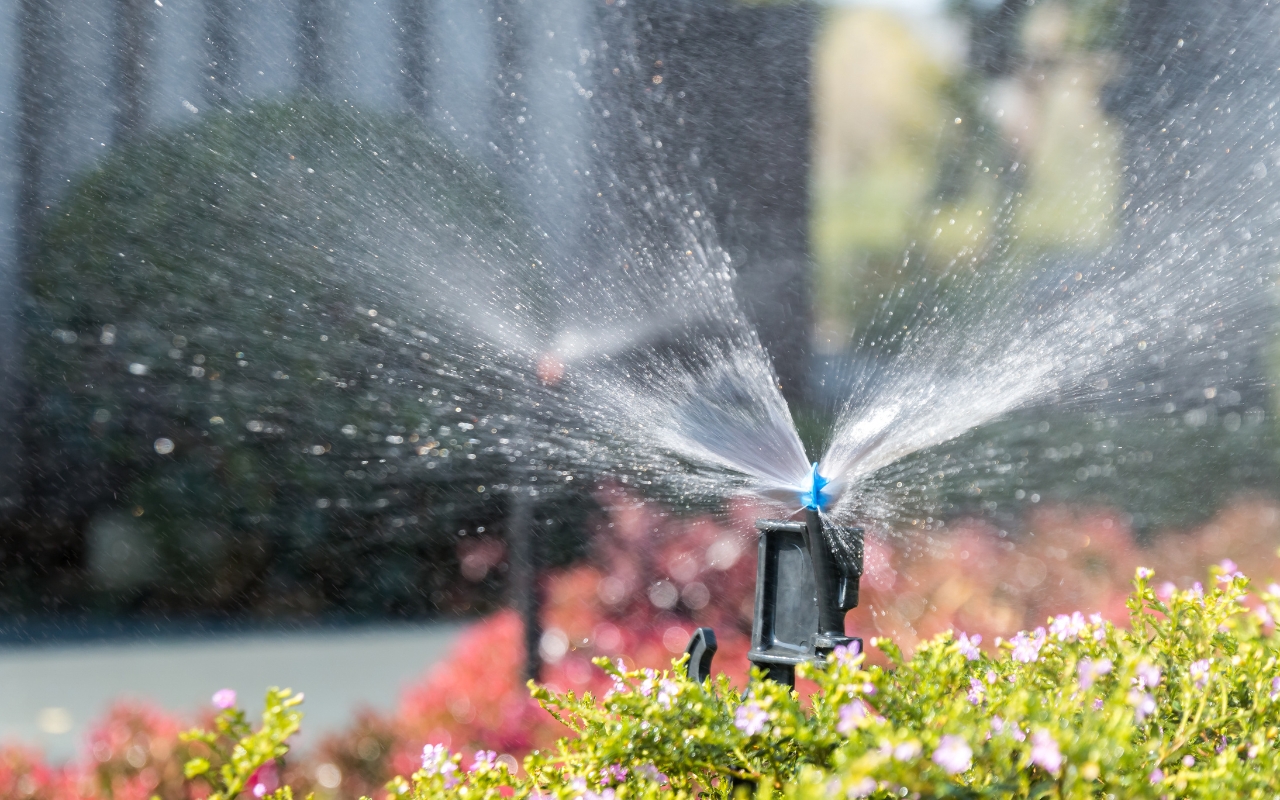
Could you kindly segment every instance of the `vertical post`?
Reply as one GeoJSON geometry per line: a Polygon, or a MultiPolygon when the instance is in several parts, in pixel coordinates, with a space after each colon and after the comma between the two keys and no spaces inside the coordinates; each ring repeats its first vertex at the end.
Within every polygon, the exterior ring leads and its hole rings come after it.
{"type": "Polygon", "coordinates": [[[844,610],[841,606],[841,585],[844,579],[825,536],[820,512],[814,509],[806,509],[805,538],[813,571],[818,609],[818,627],[815,648],[819,654],[823,654],[848,641],[844,631],[844,610]]]}
{"type": "Polygon", "coordinates": [[[116,144],[131,142],[141,134],[146,124],[147,65],[151,35],[150,22],[146,0],[115,0],[114,28],[115,78],[115,100],[113,138],[116,144]]]}
{"type": "Polygon", "coordinates": [[[400,56],[398,85],[401,96],[412,113],[420,117],[425,117],[429,108],[429,96],[428,81],[430,73],[427,44],[429,15],[428,0],[399,0],[396,30],[400,56]]]}
{"type": "Polygon", "coordinates": [[[211,105],[221,108],[227,108],[232,104],[239,79],[239,67],[236,49],[235,24],[235,6],[232,0],[205,0],[205,19],[204,23],[207,75],[206,95],[211,105]]]}
{"type": "Polygon", "coordinates": [[[540,623],[541,595],[538,579],[539,562],[533,516],[534,497],[531,488],[517,485],[512,487],[507,522],[507,536],[510,553],[509,565],[511,601],[519,614],[522,624],[525,654],[523,677],[527,680],[540,680],[542,665],[540,646],[542,632],[540,623]]]}

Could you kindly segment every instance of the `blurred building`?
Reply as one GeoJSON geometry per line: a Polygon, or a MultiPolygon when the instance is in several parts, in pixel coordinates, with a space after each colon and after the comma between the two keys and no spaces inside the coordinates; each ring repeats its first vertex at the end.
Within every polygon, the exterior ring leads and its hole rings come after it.
{"type": "MultiPolygon", "coordinates": [[[[661,131],[673,169],[687,172],[740,272],[745,304],[757,317],[788,394],[802,397],[810,323],[807,244],[808,98],[809,49],[816,17],[811,6],[677,0],[491,0],[479,4],[456,0],[286,0],[274,2],[127,0],[6,0],[0,14],[0,342],[0,505],[13,513],[25,503],[22,409],[41,401],[23,387],[21,307],[24,277],[43,223],[72,183],[112,148],[158,130],[172,129],[252,101],[311,96],[376,112],[414,114],[469,156],[488,165],[521,196],[534,223],[558,233],[555,241],[566,261],[580,261],[587,241],[572,231],[590,220],[588,179],[597,140],[608,137],[626,115],[604,116],[589,101],[616,73],[611,66],[625,62],[639,70],[640,83],[617,93],[661,131]]],[[[95,525],[84,524],[70,542],[44,544],[49,557],[76,562],[75,570],[118,572],[121,580],[145,579],[156,567],[145,558],[120,559],[131,547],[127,527],[101,508],[95,525]]]]}

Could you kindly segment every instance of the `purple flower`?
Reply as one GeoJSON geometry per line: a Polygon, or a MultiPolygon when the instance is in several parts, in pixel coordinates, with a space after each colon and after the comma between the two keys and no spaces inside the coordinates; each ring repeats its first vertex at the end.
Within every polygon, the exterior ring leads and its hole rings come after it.
{"type": "Polygon", "coordinates": [[[1147,567],[1139,566],[1136,571],[1136,578],[1139,580],[1146,580],[1154,575],[1154,571],[1147,567]]]}
{"type": "Polygon", "coordinates": [[[1189,591],[1192,597],[1198,599],[1202,599],[1204,594],[1203,585],[1198,581],[1193,583],[1192,587],[1189,591]]]}
{"type": "Polygon", "coordinates": [[[1091,688],[1097,678],[1111,672],[1113,665],[1109,658],[1104,658],[1094,661],[1088,658],[1083,658],[1078,665],[1078,672],[1080,689],[1086,691],[1091,688]]]}
{"type": "Polygon", "coordinates": [[[237,699],[236,693],[233,689],[227,688],[219,690],[213,694],[211,701],[213,706],[221,710],[226,710],[234,707],[237,699]]]}
{"type": "Polygon", "coordinates": [[[844,735],[849,735],[860,726],[867,716],[867,710],[865,704],[860,700],[855,700],[840,707],[837,731],[844,735]]]}
{"type": "Polygon", "coordinates": [[[738,707],[735,714],[735,726],[748,736],[755,736],[765,731],[768,721],[768,714],[758,705],[754,703],[748,703],[738,707]]]}
{"type": "Polygon", "coordinates": [[[658,683],[658,692],[656,701],[665,708],[670,708],[675,697],[679,691],[679,686],[675,682],[665,679],[658,683]]]}
{"type": "Polygon", "coordinates": [[[869,777],[864,777],[857,780],[849,786],[846,792],[846,796],[850,798],[863,798],[868,796],[876,790],[877,784],[875,780],[869,777]]]}
{"type": "Polygon", "coordinates": [[[1202,659],[1190,664],[1189,671],[1190,675],[1196,687],[1202,689],[1206,686],[1208,681],[1210,668],[1210,662],[1206,659],[1202,659]]]}
{"type": "Polygon", "coordinates": [[[1158,686],[1161,680],[1161,668],[1144,661],[1139,664],[1136,670],[1139,686],[1150,689],[1158,686]]]}
{"type": "Polygon", "coordinates": [[[1101,710],[1104,706],[1104,701],[1102,697],[1096,697],[1093,703],[1093,710],[1101,710]]]}
{"type": "Polygon", "coordinates": [[[967,697],[970,703],[976,705],[984,701],[985,692],[985,688],[982,683],[976,678],[971,677],[970,682],[970,687],[967,697]]]}
{"type": "Polygon", "coordinates": [[[909,762],[914,760],[921,754],[922,750],[921,745],[915,740],[898,744],[893,750],[893,758],[898,761],[903,762],[909,762]]]}
{"type": "Polygon", "coordinates": [[[1070,615],[1058,615],[1051,622],[1049,628],[1049,634],[1060,641],[1075,641],[1086,628],[1086,621],[1082,614],[1077,611],[1070,615]]]}
{"type": "Polygon", "coordinates": [[[497,752],[490,750],[479,750],[475,753],[474,760],[469,771],[472,772],[487,772],[494,768],[496,761],[497,752]]]}
{"type": "Polygon", "coordinates": [[[1133,689],[1128,694],[1127,699],[1130,705],[1134,706],[1135,710],[1135,718],[1138,723],[1142,723],[1146,718],[1155,712],[1156,706],[1154,698],[1151,694],[1143,692],[1137,689],[1133,689]]]}
{"type": "Polygon", "coordinates": [[[625,781],[628,774],[628,770],[620,764],[615,763],[605,768],[602,778],[602,783],[621,783],[625,781]]]}
{"type": "Polygon", "coordinates": [[[839,645],[834,649],[833,654],[837,663],[843,665],[852,665],[854,661],[860,654],[861,650],[861,646],[859,641],[854,641],[846,645],[839,645]]]}
{"type": "Polygon", "coordinates": [[[1039,652],[1045,642],[1046,636],[1044,627],[1038,627],[1030,637],[1025,630],[1015,635],[1011,642],[1013,646],[1012,653],[1012,658],[1017,661],[1025,663],[1031,663],[1037,661],[1039,657],[1039,652]]]}
{"type": "Polygon", "coordinates": [[[423,747],[422,756],[422,768],[429,776],[445,772],[444,765],[451,764],[448,748],[441,744],[429,744],[423,747]]]}
{"type": "Polygon", "coordinates": [[[1274,700],[1278,697],[1280,697],[1280,677],[1274,677],[1271,682],[1271,686],[1270,699],[1274,700]]]}
{"type": "Polygon", "coordinates": [[[1039,766],[1051,774],[1056,775],[1060,769],[1064,760],[1057,742],[1047,730],[1037,729],[1032,736],[1032,746],[1030,756],[1030,762],[1039,766]]]}
{"type": "Polygon", "coordinates": [[[1150,783],[1155,784],[1159,783],[1164,780],[1164,774],[1162,770],[1157,768],[1150,773],[1149,778],[1150,783]]]}
{"type": "Polygon", "coordinates": [[[960,653],[969,661],[978,660],[981,656],[981,652],[978,647],[982,641],[982,636],[979,634],[974,634],[971,638],[968,634],[961,632],[957,641],[957,646],[960,653]]]}
{"type": "Polygon", "coordinates": [[[1238,577],[1244,577],[1243,573],[1240,572],[1236,563],[1230,559],[1223,559],[1218,566],[1221,572],[1216,579],[1222,583],[1227,583],[1238,577]]]}
{"type": "Polygon", "coordinates": [[[967,771],[972,765],[972,751],[969,745],[961,737],[953,735],[945,735],[940,738],[939,744],[932,756],[932,761],[949,774],[957,774],[967,771]]]}
{"type": "Polygon", "coordinates": [[[1182,762],[1183,766],[1188,768],[1194,766],[1195,762],[1195,758],[1189,754],[1183,757],[1182,762]]]}
{"type": "Polygon", "coordinates": [[[1093,639],[1100,642],[1104,640],[1106,636],[1105,620],[1100,613],[1090,614],[1089,621],[1094,627],[1093,639]]]}

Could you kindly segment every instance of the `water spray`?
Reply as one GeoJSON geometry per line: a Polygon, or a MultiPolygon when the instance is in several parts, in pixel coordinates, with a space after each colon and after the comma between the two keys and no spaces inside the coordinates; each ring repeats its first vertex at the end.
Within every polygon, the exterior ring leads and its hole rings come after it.
{"type": "MultiPolygon", "coordinates": [[[[805,490],[799,494],[804,517],[799,520],[758,520],[755,527],[760,532],[752,641],[748,659],[774,681],[794,686],[796,665],[806,662],[820,663],[838,646],[862,648],[862,640],[844,635],[844,613],[858,605],[860,579],[863,571],[863,529],[854,527],[842,527],[823,519],[823,513],[836,499],[828,489],[830,483],[814,463],[805,490]],[[839,557],[832,549],[832,542],[838,539],[845,545],[839,557]]],[[[687,650],[690,657],[687,669],[690,677],[700,681],[709,676],[711,659],[717,646],[713,630],[702,627],[695,632],[687,650]]]]}

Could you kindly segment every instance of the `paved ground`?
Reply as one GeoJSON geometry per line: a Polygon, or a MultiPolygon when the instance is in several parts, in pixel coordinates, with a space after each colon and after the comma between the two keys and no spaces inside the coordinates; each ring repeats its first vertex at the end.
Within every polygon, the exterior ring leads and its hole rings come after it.
{"type": "Polygon", "coordinates": [[[101,716],[112,700],[124,696],[145,698],[169,710],[188,713],[207,703],[213,692],[224,687],[234,688],[252,715],[260,710],[263,690],[272,684],[306,692],[302,745],[314,740],[317,733],[341,727],[359,705],[391,709],[402,686],[445,657],[461,625],[440,623],[428,625],[401,625],[300,632],[266,632],[145,640],[9,645],[0,647],[0,740],[29,742],[43,748],[52,761],[63,761],[81,749],[88,723],[101,716]]]}

